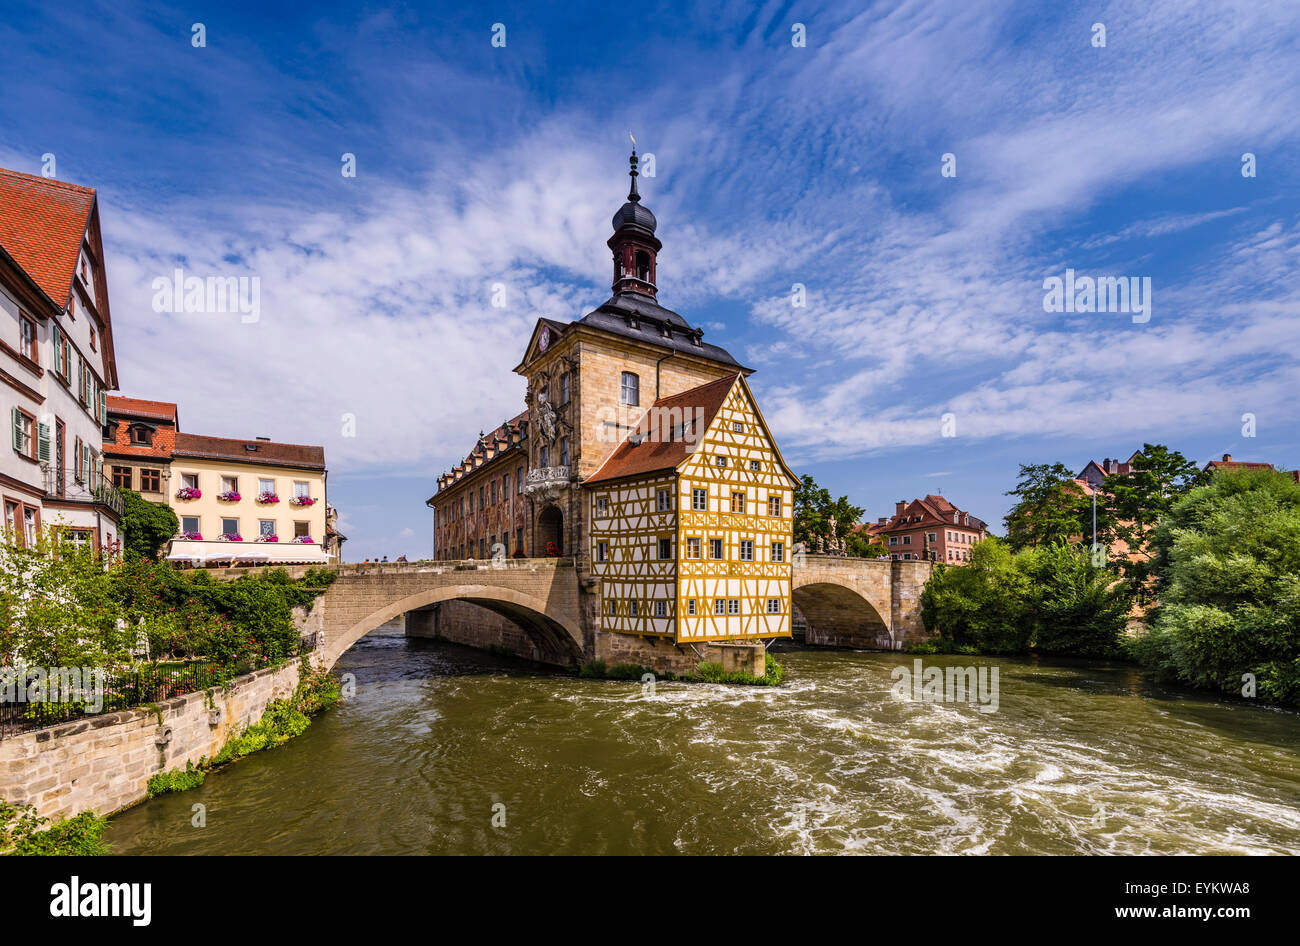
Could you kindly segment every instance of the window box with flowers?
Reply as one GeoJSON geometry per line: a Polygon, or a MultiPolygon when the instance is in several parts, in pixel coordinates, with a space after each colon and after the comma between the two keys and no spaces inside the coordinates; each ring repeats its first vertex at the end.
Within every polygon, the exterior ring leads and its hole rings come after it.
{"type": "Polygon", "coordinates": [[[264,534],[257,537],[256,541],[260,542],[279,543],[279,537],[275,534],[264,534]]]}
{"type": "Polygon", "coordinates": [[[315,498],[305,495],[295,496],[290,500],[290,504],[294,506],[303,507],[311,506],[316,502],[315,498]]]}
{"type": "Polygon", "coordinates": [[[261,504],[275,504],[281,502],[277,494],[273,492],[263,492],[257,497],[257,502],[261,504]]]}
{"type": "Polygon", "coordinates": [[[198,532],[193,531],[189,532],[182,532],[178,534],[177,538],[181,540],[190,541],[202,541],[203,539],[202,534],[198,532]]]}
{"type": "Polygon", "coordinates": [[[313,538],[309,535],[304,535],[302,536],[297,536],[292,540],[294,544],[314,544],[313,538]]]}
{"type": "Polygon", "coordinates": [[[226,491],[218,494],[217,499],[224,502],[238,502],[241,498],[241,494],[235,491],[226,491]]]}
{"type": "Polygon", "coordinates": [[[222,541],[239,542],[243,541],[242,536],[238,533],[222,533],[219,538],[222,541]]]}
{"type": "Polygon", "coordinates": [[[201,490],[196,487],[182,487],[177,492],[175,497],[179,500],[195,500],[200,499],[202,495],[201,490]]]}

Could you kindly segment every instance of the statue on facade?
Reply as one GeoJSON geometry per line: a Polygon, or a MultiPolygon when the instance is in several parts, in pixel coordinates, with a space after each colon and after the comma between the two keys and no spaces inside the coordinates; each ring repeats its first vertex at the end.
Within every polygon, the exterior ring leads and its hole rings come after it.
{"type": "Polygon", "coordinates": [[[539,398],[538,411],[540,428],[547,441],[553,442],[557,435],[557,416],[554,408],[550,403],[548,398],[543,395],[539,398]]]}

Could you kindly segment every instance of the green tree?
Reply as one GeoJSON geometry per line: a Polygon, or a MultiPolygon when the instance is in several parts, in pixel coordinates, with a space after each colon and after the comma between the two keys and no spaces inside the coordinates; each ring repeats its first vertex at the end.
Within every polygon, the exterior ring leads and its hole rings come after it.
{"type": "Polygon", "coordinates": [[[1242,676],[1253,674],[1258,696],[1272,703],[1300,705],[1300,487],[1290,475],[1265,471],[1222,471],[1175,502],[1151,535],[1160,604],[1149,631],[1133,648],[1138,659],[1162,673],[1187,684],[1239,695],[1250,684],[1242,676]]]}
{"type": "Polygon", "coordinates": [[[1016,567],[1015,560],[1007,544],[993,536],[974,545],[969,563],[961,566],[937,564],[921,595],[922,619],[928,631],[938,631],[945,649],[973,649],[986,653],[1018,653],[1027,649],[1031,641],[1031,628],[1025,614],[1027,591],[1025,578],[1016,567]]]}
{"type": "Polygon", "coordinates": [[[121,524],[125,553],[151,559],[156,558],[161,547],[177,534],[179,524],[175,512],[165,504],[149,501],[135,491],[123,489],[125,509],[121,524]]]}
{"type": "Polygon", "coordinates": [[[1072,472],[1061,463],[1020,465],[1018,482],[1014,490],[1008,491],[1005,495],[1018,497],[1017,503],[1005,518],[1007,529],[1007,542],[1013,550],[1062,541],[1076,540],[1091,533],[1091,500],[1075,480],[1072,472]]]}
{"type": "Polygon", "coordinates": [[[1039,653],[1108,658],[1119,656],[1131,602],[1128,586],[1103,565],[1096,564],[1088,548],[1078,544],[1058,542],[1021,551],[1015,558],[1016,569],[1024,578],[1024,611],[1031,641],[1039,653]]]}
{"type": "Polygon", "coordinates": [[[803,542],[809,550],[815,549],[817,536],[829,540],[831,533],[830,521],[834,517],[837,535],[845,541],[846,549],[850,555],[869,556],[887,554],[887,550],[858,532],[857,527],[865,509],[851,503],[846,495],[833,500],[829,491],[819,486],[811,475],[805,474],[794,492],[793,503],[793,536],[796,543],[803,542]]]}
{"type": "Polygon", "coordinates": [[[1122,540],[1137,557],[1120,559],[1118,565],[1136,596],[1145,597],[1146,581],[1152,573],[1150,539],[1153,529],[1167,515],[1174,505],[1196,482],[1201,473],[1195,463],[1164,445],[1147,443],[1133,459],[1130,471],[1107,476],[1098,499],[1098,528],[1100,540],[1107,544],[1122,540]]]}

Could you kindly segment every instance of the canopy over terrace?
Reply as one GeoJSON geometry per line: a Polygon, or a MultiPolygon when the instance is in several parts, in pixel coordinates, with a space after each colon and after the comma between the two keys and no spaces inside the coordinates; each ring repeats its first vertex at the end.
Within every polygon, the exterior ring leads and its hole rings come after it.
{"type": "Polygon", "coordinates": [[[280,542],[276,543],[223,541],[219,540],[188,540],[174,539],[171,543],[167,557],[169,561],[201,567],[212,564],[328,564],[328,553],[317,543],[280,542]]]}

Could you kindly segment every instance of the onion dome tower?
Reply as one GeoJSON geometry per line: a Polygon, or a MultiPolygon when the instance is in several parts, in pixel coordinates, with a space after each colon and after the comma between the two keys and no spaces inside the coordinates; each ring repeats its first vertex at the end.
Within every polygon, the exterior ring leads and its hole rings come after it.
{"type": "Polygon", "coordinates": [[[634,147],[630,157],[631,186],[626,202],[614,215],[612,221],[614,233],[607,243],[613,253],[614,273],[612,288],[615,295],[626,292],[637,293],[657,299],[657,254],[662,245],[655,235],[657,222],[653,213],[641,204],[637,187],[638,169],[638,157],[634,147]]]}

